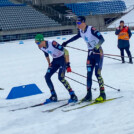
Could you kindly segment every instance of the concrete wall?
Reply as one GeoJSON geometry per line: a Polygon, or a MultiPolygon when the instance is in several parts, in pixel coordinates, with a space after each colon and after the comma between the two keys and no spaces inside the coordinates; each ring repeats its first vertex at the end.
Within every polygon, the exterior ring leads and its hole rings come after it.
{"type": "Polygon", "coordinates": [[[88,16],[86,19],[86,23],[89,25],[91,25],[95,27],[99,30],[101,31],[105,26],[106,28],[105,22],[105,18],[114,18],[118,16],[119,15],[121,14],[111,14],[109,15],[100,15],[92,16],[88,16]]]}
{"type": "Polygon", "coordinates": [[[87,16],[86,22],[88,25],[92,25],[96,27],[100,26],[104,26],[104,17],[102,16],[89,16],[88,18],[87,16]]]}

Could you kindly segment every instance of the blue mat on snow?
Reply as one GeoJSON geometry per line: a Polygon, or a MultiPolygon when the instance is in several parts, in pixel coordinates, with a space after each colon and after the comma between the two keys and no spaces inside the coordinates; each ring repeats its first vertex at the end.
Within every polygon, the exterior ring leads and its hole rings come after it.
{"type": "Polygon", "coordinates": [[[43,93],[42,92],[37,86],[36,84],[27,84],[29,85],[25,85],[14,87],[12,88],[9,94],[6,99],[13,99],[29,96],[39,94],[43,93]]]}

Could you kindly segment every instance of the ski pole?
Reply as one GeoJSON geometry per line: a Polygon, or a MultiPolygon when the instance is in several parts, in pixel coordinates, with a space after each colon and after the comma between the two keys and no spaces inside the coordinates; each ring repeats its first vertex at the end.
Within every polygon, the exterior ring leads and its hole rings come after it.
{"type": "MultiPolygon", "coordinates": [[[[64,76],[67,78],[80,84],[86,86],[86,85],[78,81],[71,78],[67,76],[64,76]]],[[[95,88],[91,88],[95,91],[98,89],[95,88]]]]}
{"type": "MultiPolygon", "coordinates": [[[[104,57],[116,60],[121,61],[122,61],[122,60],[115,58],[107,56],[104,56],[104,57]]],[[[130,63],[126,61],[124,61],[127,63],[130,63]]]]}
{"type": "MultiPolygon", "coordinates": [[[[120,91],[120,89],[117,89],[106,84],[104,84],[105,86],[115,90],[120,91]]],[[[72,73],[76,74],[77,75],[81,76],[85,78],[87,78],[87,77],[80,74],[72,71],[72,73]]],[[[94,80],[93,81],[98,83],[98,81],[94,80]]]]}
{"type": "MultiPolygon", "coordinates": [[[[93,54],[104,55],[105,57],[108,56],[112,56],[119,57],[130,58],[130,57],[126,56],[115,55],[111,54],[102,54],[93,52],[95,53],[93,54]]],[[[86,52],[88,52],[88,51],[81,49],[80,49],[73,47],[67,46],[67,47],[78,50],[86,52]]],[[[131,57],[131,58],[134,58],[134,57],[131,57]]]]}
{"type": "MultiPolygon", "coordinates": [[[[78,83],[87,87],[88,86],[78,81],[71,78],[67,76],[64,76],[67,78],[78,83]]],[[[95,88],[91,88],[95,91],[98,89],[95,88]]],[[[56,73],[58,73],[57,71],[56,73]]]]}
{"type": "Polygon", "coordinates": [[[78,50],[86,52],[88,52],[88,51],[81,49],[73,47],[67,46],[67,47],[78,50]]]}
{"type": "MultiPolygon", "coordinates": [[[[131,58],[127,56],[114,55],[112,54],[105,54],[97,53],[93,53],[96,54],[100,55],[109,56],[119,57],[124,58],[122,57],[127,58],[131,58]]],[[[134,57],[130,57],[133,58],[134,58],[134,57]]]]}

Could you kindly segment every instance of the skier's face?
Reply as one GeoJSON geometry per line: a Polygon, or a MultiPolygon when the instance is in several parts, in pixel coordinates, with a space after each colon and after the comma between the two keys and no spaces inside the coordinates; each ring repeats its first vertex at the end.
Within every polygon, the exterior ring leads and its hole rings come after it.
{"type": "Polygon", "coordinates": [[[82,22],[78,21],[76,22],[78,29],[81,29],[82,27],[82,22]]]}
{"type": "Polygon", "coordinates": [[[38,42],[40,41],[35,41],[35,42],[38,46],[40,50],[42,47],[46,47],[46,45],[44,44],[47,44],[43,42],[45,41],[38,42]]]}

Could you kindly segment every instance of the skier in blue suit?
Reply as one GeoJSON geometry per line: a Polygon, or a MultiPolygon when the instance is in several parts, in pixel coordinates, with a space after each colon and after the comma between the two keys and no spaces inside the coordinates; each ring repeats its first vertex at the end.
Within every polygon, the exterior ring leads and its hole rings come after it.
{"type": "Polygon", "coordinates": [[[51,92],[51,97],[48,99],[47,99],[45,103],[55,102],[57,101],[57,97],[53,84],[51,80],[51,76],[59,69],[58,76],[58,78],[60,81],[65,87],[68,91],[70,95],[70,99],[68,101],[69,103],[73,102],[77,102],[77,97],[72,89],[69,84],[67,80],[65,80],[65,72],[67,68],[67,72],[71,72],[70,63],[64,58],[68,55],[68,51],[65,49],[59,44],[55,41],[48,41],[44,40],[44,38],[42,34],[37,34],[35,38],[35,43],[38,45],[39,49],[43,51],[45,55],[49,66],[46,74],[45,77],[46,82],[51,92]],[[53,57],[53,61],[51,63],[50,61],[49,54],[53,57]]]}
{"type": "Polygon", "coordinates": [[[86,21],[85,17],[83,16],[79,16],[77,19],[76,23],[79,30],[77,35],[76,35],[67,41],[62,44],[63,47],[66,47],[67,44],[72,42],[82,37],[86,43],[88,48],[87,65],[87,93],[85,97],[84,96],[83,101],[91,101],[92,99],[92,94],[91,90],[92,82],[92,76],[94,68],[95,68],[95,74],[98,80],[99,85],[100,89],[100,93],[99,97],[96,98],[96,102],[97,100],[98,102],[106,100],[106,96],[104,88],[104,84],[103,79],[101,75],[101,71],[103,62],[103,51],[101,46],[104,41],[104,39],[100,32],[95,29],[94,27],[86,25],[85,21],[86,21]]]}

